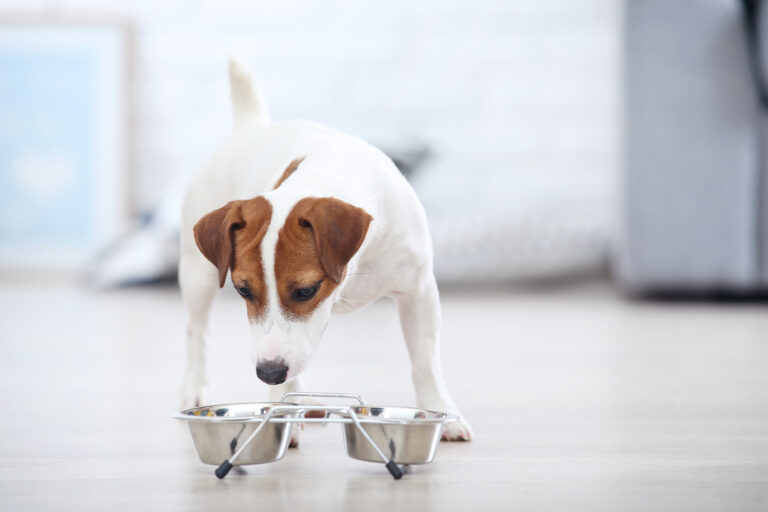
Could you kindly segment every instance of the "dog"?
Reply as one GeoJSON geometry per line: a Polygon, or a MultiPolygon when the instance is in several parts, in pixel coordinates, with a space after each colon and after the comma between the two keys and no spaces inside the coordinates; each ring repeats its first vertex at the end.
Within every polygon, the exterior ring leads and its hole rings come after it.
{"type": "MultiPolygon", "coordinates": [[[[252,356],[258,378],[271,386],[270,398],[275,401],[286,392],[299,390],[299,376],[312,359],[332,312],[351,312],[385,295],[397,301],[400,322],[412,365],[412,376],[419,408],[461,414],[449,395],[442,375],[439,353],[440,302],[432,265],[433,253],[425,213],[413,189],[386,155],[361,139],[306,121],[272,122],[249,72],[237,61],[229,61],[229,73],[235,130],[187,188],[183,204],[179,279],[183,300],[189,315],[187,327],[187,362],[181,396],[185,407],[200,405],[206,386],[205,361],[205,333],[212,301],[230,272],[232,284],[246,303],[252,346],[252,356]]],[[[472,432],[467,421],[460,419],[445,426],[443,440],[470,440],[472,432]]]]}

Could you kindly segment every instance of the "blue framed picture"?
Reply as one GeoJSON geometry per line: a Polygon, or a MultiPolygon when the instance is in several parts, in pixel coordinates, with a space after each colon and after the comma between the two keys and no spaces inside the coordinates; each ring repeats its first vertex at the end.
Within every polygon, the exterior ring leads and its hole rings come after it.
{"type": "Polygon", "coordinates": [[[126,99],[125,30],[117,25],[61,23],[12,23],[0,21],[0,268],[76,268],[98,249],[125,229],[128,218],[126,167],[126,99]]]}

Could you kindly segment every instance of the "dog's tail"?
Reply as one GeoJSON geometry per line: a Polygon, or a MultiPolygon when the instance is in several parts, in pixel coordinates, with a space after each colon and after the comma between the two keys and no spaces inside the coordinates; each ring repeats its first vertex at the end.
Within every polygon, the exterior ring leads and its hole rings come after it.
{"type": "Polygon", "coordinates": [[[270,123],[270,115],[259,92],[254,85],[251,74],[244,65],[230,57],[229,64],[229,70],[234,130],[246,129],[255,125],[270,123]]]}

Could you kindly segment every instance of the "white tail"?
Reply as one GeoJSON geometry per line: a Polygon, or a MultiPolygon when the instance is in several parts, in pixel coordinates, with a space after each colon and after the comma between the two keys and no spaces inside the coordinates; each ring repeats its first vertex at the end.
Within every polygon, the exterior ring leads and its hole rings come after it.
{"type": "Polygon", "coordinates": [[[245,66],[234,59],[229,59],[229,70],[234,130],[245,129],[254,125],[270,123],[269,113],[258,91],[253,84],[252,76],[245,66]]]}

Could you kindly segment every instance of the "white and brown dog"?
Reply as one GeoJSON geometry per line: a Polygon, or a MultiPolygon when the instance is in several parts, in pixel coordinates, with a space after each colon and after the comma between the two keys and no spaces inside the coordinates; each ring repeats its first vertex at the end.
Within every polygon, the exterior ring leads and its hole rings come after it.
{"type": "MultiPolygon", "coordinates": [[[[234,286],[246,303],[252,342],[252,355],[258,378],[271,386],[271,399],[298,388],[298,376],[310,362],[332,312],[351,312],[385,295],[397,301],[401,325],[412,364],[412,374],[419,408],[459,413],[448,394],[441,371],[439,352],[440,303],[432,265],[432,247],[425,214],[416,194],[388,157],[362,140],[310,122],[271,122],[247,71],[232,60],[229,71],[234,114],[234,132],[187,189],[183,209],[179,278],[184,301],[190,315],[187,329],[188,359],[182,393],[185,406],[199,405],[206,384],[204,342],[210,307],[219,287],[223,287],[229,270],[234,286]]],[[[447,425],[443,437],[448,440],[470,440],[471,427],[462,420],[447,425]]]]}

